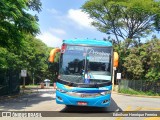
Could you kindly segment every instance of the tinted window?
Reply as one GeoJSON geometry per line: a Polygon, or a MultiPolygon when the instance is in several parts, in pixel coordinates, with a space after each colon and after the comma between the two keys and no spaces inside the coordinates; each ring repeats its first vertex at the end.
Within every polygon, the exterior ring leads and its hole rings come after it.
{"type": "Polygon", "coordinates": [[[105,80],[111,80],[111,48],[105,48],[107,47],[100,48],[102,47],[97,48],[93,47],[77,46],[67,46],[66,50],[61,54],[60,65],[60,73],[61,79],[74,82],[83,83],[84,77],[86,74],[90,73],[90,79],[92,79],[93,81],[100,82],[101,81],[105,82],[105,80]],[[82,74],[82,71],[84,71],[84,74],[82,74]]]}

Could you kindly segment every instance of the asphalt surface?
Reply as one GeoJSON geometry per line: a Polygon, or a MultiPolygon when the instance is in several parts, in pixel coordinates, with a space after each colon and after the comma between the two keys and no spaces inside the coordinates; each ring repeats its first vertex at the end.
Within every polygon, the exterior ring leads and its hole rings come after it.
{"type": "MultiPolygon", "coordinates": [[[[160,118],[158,117],[151,116],[137,117],[123,117],[122,115],[134,114],[134,112],[138,112],[141,116],[141,114],[146,112],[146,114],[156,113],[160,111],[160,98],[159,98],[137,97],[133,96],[120,95],[116,93],[112,93],[111,102],[111,103],[110,107],[106,108],[87,107],[83,107],[79,106],[79,107],[72,106],[68,107],[64,105],[62,105],[56,104],[55,99],[55,90],[51,88],[51,89],[36,89],[31,93],[23,95],[18,96],[15,98],[5,99],[1,99],[0,102],[0,111],[18,111],[25,112],[36,111],[34,112],[42,111],[46,111],[41,114],[44,116],[51,116],[55,118],[53,119],[64,119],[65,117],[65,120],[70,118],[78,120],[81,118],[82,120],[84,117],[89,120],[94,119],[100,119],[102,120],[108,118],[109,116],[111,120],[126,120],[130,119],[136,120],[134,119],[141,120],[151,120],[149,119],[156,120],[160,120],[160,118]],[[121,117],[117,114],[115,114],[118,110],[121,114],[121,117]],[[152,111],[150,112],[147,111],[152,111]]],[[[6,118],[1,117],[4,119],[6,118]]],[[[49,119],[51,118],[46,118],[49,119]]]]}

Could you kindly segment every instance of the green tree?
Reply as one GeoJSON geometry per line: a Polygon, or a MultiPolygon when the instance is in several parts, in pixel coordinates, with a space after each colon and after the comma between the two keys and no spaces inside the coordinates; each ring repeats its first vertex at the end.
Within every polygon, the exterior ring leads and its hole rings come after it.
{"type": "Polygon", "coordinates": [[[30,35],[29,35],[27,36],[26,37],[24,41],[23,46],[23,47],[20,52],[18,52],[19,59],[21,64],[21,69],[22,67],[26,69],[27,69],[29,74],[30,74],[30,78],[31,76],[35,78],[35,81],[36,83],[42,81],[40,80],[44,80],[47,76],[46,71],[48,71],[47,59],[48,55],[48,48],[41,40],[37,39],[30,35]]]}
{"type": "Polygon", "coordinates": [[[156,38],[152,39],[152,40],[147,42],[146,44],[142,45],[142,50],[144,51],[141,51],[141,54],[143,65],[145,72],[144,74],[146,79],[153,81],[156,80],[160,79],[160,73],[157,71],[160,71],[160,56],[159,52],[160,48],[160,40],[156,38]]]}
{"type": "MultiPolygon", "coordinates": [[[[52,79],[50,80],[54,80],[51,82],[55,82],[56,78],[57,80],[59,69],[59,64],[60,54],[62,53],[59,52],[57,53],[56,53],[54,61],[54,63],[48,62],[48,66],[49,70],[48,68],[50,74],[51,74],[50,78],[52,79]]],[[[50,48],[50,51],[48,53],[53,49],[55,48],[50,48]]]]}
{"type": "Polygon", "coordinates": [[[123,66],[126,68],[126,77],[130,78],[131,79],[135,79],[133,80],[137,79],[141,79],[144,78],[143,74],[144,70],[143,68],[143,64],[141,60],[142,59],[140,55],[139,54],[139,50],[138,52],[137,48],[132,48],[130,54],[126,57],[125,57],[123,66]]]}
{"type": "Polygon", "coordinates": [[[153,39],[138,47],[136,47],[130,48],[129,53],[125,58],[123,62],[123,65],[126,70],[125,75],[126,73],[126,77],[128,77],[130,79],[146,79],[151,81],[155,81],[160,79],[160,73],[157,71],[160,71],[160,53],[159,55],[160,47],[160,40],[156,38],[153,39]]]}
{"type": "Polygon", "coordinates": [[[8,69],[15,70],[20,72],[21,69],[26,69],[28,74],[27,80],[28,78],[28,83],[32,83],[32,79],[34,78],[35,79],[35,83],[38,83],[46,78],[52,79],[51,75],[51,73],[48,69],[48,62],[47,58],[49,54],[50,48],[47,47],[43,42],[38,39],[34,37],[39,33],[38,18],[36,15],[32,15],[28,12],[29,10],[36,11],[39,13],[41,10],[41,4],[40,0],[1,0],[0,3],[0,57],[0,71],[2,68],[2,71],[8,69]]]}
{"type": "Polygon", "coordinates": [[[37,21],[37,17],[32,15],[27,12],[29,10],[35,10],[39,12],[41,9],[41,4],[39,0],[1,0],[0,3],[0,41],[0,46],[8,48],[16,47],[19,48],[21,47],[21,43],[26,34],[30,34],[35,35],[38,33],[39,33],[39,29],[37,21]]]}
{"type": "MultiPolygon", "coordinates": [[[[116,43],[120,45],[121,40],[127,40],[128,44],[126,44],[127,49],[130,45],[130,43],[135,43],[136,45],[139,41],[139,38],[147,36],[152,32],[156,30],[154,28],[158,28],[160,21],[160,1],[158,0],[108,0],[88,0],[82,7],[83,11],[84,11],[90,15],[90,17],[94,19],[94,22],[92,22],[92,25],[96,27],[99,31],[106,33],[109,33],[114,35],[116,39],[116,43]],[[134,40],[136,42],[131,42],[134,40]]],[[[157,30],[159,30],[160,29],[156,29],[157,30]]]]}

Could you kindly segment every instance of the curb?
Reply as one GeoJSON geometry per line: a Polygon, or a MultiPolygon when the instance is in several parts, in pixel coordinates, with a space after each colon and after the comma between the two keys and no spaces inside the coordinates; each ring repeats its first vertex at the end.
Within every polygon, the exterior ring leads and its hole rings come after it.
{"type": "Polygon", "coordinates": [[[136,95],[132,94],[134,95],[129,94],[119,93],[115,91],[112,91],[113,94],[124,95],[126,96],[139,97],[152,98],[160,98],[160,96],[153,96],[141,95],[136,95]]]}

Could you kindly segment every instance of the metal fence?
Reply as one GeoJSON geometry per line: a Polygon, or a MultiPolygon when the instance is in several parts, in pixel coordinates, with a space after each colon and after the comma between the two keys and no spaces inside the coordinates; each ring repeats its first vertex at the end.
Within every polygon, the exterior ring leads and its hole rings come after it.
{"type": "Polygon", "coordinates": [[[120,80],[119,83],[119,90],[126,89],[131,89],[139,91],[148,92],[146,91],[151,91],[155,93],[158,93],[159,95],[160,91],[160,80],[156,81],[152,82],[154,81],[140,80],[120,80]]]}
{"type": "Polygon", "coordinates": [[[13,70],[9,69],[11,70],[0,70],[0,96],[12,94],[16,94],[20,92],[20,88],[19,77],[19,71],[13,70]]]}

